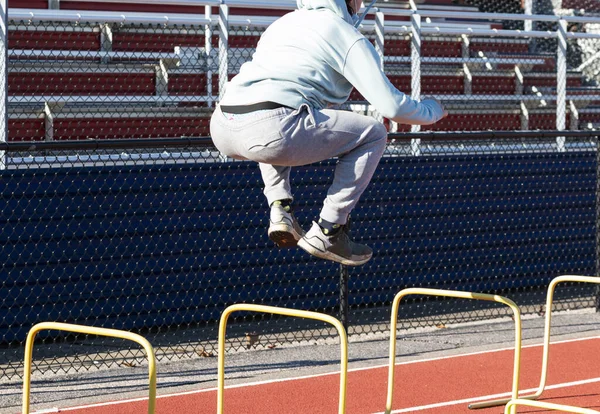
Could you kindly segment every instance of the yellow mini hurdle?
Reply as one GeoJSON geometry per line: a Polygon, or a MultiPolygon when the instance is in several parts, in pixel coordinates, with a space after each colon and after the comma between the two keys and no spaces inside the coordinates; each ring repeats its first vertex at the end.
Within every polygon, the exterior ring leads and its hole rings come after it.
{"type": "Polygon", "coordinates": [[[234,304],[225,309],[220,319],[218,343],[218,389],[217,414],[223,414],[224,381],[225,359],[225,342],[227,322],[228,318],[233,312],[244,311],[276,314],[285,316],[317,320],[333,325],[337,330],[340,336],[341,362],[339,402],[339,414],[345,413],[347,380],[348,360],[348,348],[346,331],[341,322],[332,316],[316,312],[260,305],[248,304],[234,304]]]}
{"type": "MultiPolygon", "coordinates": [[[[554,292],[558,283],[571,282],[576,282],[600,284],[600,277],[581,276],[571,275],[565,275],[554,278],[549,285],[547,292],[546,307],[544,335],[542,368],[539,385],[537,391],[533,394],[526,396],[519,397],[519,400],[534,400],[540,397],[544,390],[546,385],[548,367],[550,338],[552,309],[554,292]]],[[[485,408],[503,405],[509,402],[509,398],[504,399],[493,400],[486,402],[472,404],[470,407],[474,409],[485,408]]]]}
{"type": "Polygon", "coordinates": [[[31,372],[33,348],[33,343],[37,333],[43,330],[54,330],[85,334],[119,338],[132,341],[137,343],[145,349],[148,360],[149,370],[149,390],[148,413],[151,414],[155,413],[156,389],[156,361],[154,351],[150,343],[142,336],[132,333],[124,331],[112,329],[91,327],[81,325],[53,322],[43,322],[33,326],[29,332],[26,340],[25,349],[23,386],[22,414],[30,414],[30,394],[31,372]]]}
{"type": "Polygon", "coordinates": [[[396,354],[396,342],[398,311],[400,302],[403,297],[410,295],[423,295],[449,297],[458,298],[491,301],[501,303],[510,307],[514,314],[515,328],[515,343],[512,394],[513,399],[518,398],[518,391],[520,364],[521,344],[521,320],[520,311],[517,305],[509,299],[497,295],[460,291],[420,288],[408,288],[399,292],[395,297],[393,302],[391,314],[390,333],[389,367],[388,378],[388,387],[385,413],[390,414],[392,410],[394,379],[394,373],[396,354]]]}
{"type": "Polygon", "coordinates": [[[549,410],[559,411],[578,414],[599,414],[600,412],[595,410],[577,407],[544,402],[527,400],[528,399],[516,399],[509,401],[505,408],[505,414],[510,414],[512,410],[515,410],[518,405],[522,405],[527,406],[549,410]]]}

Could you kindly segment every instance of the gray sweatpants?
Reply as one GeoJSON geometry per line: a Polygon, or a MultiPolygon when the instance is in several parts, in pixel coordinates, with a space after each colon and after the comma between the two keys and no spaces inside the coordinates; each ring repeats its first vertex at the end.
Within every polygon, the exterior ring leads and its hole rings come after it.
{"type": "Polygon", "coordinates": [[[373,118],[346,111],[328,109],[314,110],[303,104],[298,110],[283,108],[264,110],[242,115],[223,114],[218,106],[212,117],[210,127],[212,139],[218,150],[230,157],[242,160],[252,160],[258,162],[265,186],[264,193],[270,206],[274,201],[293,197],[290,182],[291,167],[310,164],[338,156],[334,177],[320,214],[323,219],[334,223],[345,224],[350,213],[369,183],[384,151],[387,139],[387,131],[383,124],[373,118]]]}

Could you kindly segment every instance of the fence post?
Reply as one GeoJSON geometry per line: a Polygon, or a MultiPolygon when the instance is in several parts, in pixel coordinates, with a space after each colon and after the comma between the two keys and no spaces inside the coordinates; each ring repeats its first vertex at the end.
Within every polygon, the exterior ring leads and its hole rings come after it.
{"type": "MultiPolygon", "coordinates": [[[[100,25],[100,50],[103,52],[112,52],[113,49],[114,39],[113,31],[111,26],[108,22],[100,25]]],[[[101,63],[106,64],[110,62],[110,59],[107,53],[107,56],[101,58],[101,63]]]]}
{"type": "Polygon", "coordinates": [[[349,292],[348,283],[349,275],[347,266],[341,264],[339,273],[340,277],[339,282],[340,283],[339,290],[339,318],[345,330],[348,331],[349,319],[349,292]]]}
{"type": "Polygon", "coordinates": [[[466,60],[470,57],[470,40],[467,35],[463,34],[461,37],[461,55],[464,60],[462,67],[463,67],[463,83],[464,81],[463,91],[464,95],[472,95],[472,74],[469,65],[466,60]]]}
{"type": "Polygon", "coordinates": [[[229,25],[229,9],[227,4],[221,4],[219,7],[219,96],[219,102],[221,99],[225,91],[225,87],[228,80],[228,72],[229,74],[228,66],[229,62],[228,51],[229,25]]]}
{"type": "MultiPolygon", "coordinates": [[[[596,140],[596,202],[595,206],[596,222],[596,246],[595,275],[600,275],[600,137],[596,137],[595,142],[596,140]]],[[[600,284],[595,289],[595,304],[596,312],[600,312],[600,284]]]]}
{"type": "MultiPolygon", "coordinates": [[[[375,42],[375,48],[379,56],[380,60],[380,66],[381,70],[385,73],[385,66],[384,59],[385,55],[384,51],[385,45],[385,17],[383,12],[377,11],[375,14],[375,33],[376,37],[375,42]]],[[[383,122],[383,116],[377,112],[377,119],[381,122],[383,122]]]]}
{"type": "MultiPolygon", "coordinates": [[[[0,73],[2,78],[0,86],[0,142],[8,142],[8,24],[7,22],[8,0],[0,0],[0,73]]],[[[5,151],[0,151],[0,170],[4,170],[6,166],[5,151]]]]}
{"type": "MultiPolygon", "coordinates": [[[[411,98],[415,100],[421,100],[421,45],[422,41],[421,36],[421,16],[415,12],[411,16],[411,98]]],[[[420,139],[411,139],[411,151],[412,155],[420,155],[420,139]]],[[[420,125],[411,125],[411,132],[420,132],[420,125]]]]}
{"type": "MultiPolygon", "coordinates": [[[[525,16],[530,15],[537,14],[539,7],[534,7],[534,0],[523,0],[523,7],[525,16]]],[[[537,24],[532,20],[524,20],[524,31],[530,31],[537,30],[537,24]]],[[[529,52],[534,54],[537,49],[537,38],[529,38],[529,52]]],[[[537,0],[536,3],[537,6],[537,0]]]]}
{"type": "MultiPolygon", "coordinates": [[[[527,15],[532,15],[533,13],[533,0],[523,0],[523,4],[524,14],[527,15]]],[[[531,20],[525,20],[524,23],[524,30],[527,31],[532,31],[533,29],[533,21],[531,20]]]]}
{"type": "MultiPolygon", "coordinates": [[[[208,108],[213,106],[213,90],[212,86],[213,72],[212,42],[213,31],[213,27],[212,23],[205,25],[205,54],[207,61],[207,78],[206,82],[208,99],[207,104],[208,108]]],[[[205,9],[205,18],[212,20],[212,6],[206,4],[205,9]]]]}
{"type": "Polygon", "coordinates": [[[52,106],[46,102],[44,105],[44,129],[45,133],[44,138],[45,141],[54,141],[54,115],[52,106]]]}
{"type": "MultiPolygon", "coordinates": [[[[557,79],[556,102],[556,130],[563,131],[566,127],[566,101],[567,79],[567,23],[564,19],[560,19],[558,23],[557,36],[557,79]]],[[[557,149],[560,152],[565,151],[565,137],[563,136],[556,139],[557,149]]]]}

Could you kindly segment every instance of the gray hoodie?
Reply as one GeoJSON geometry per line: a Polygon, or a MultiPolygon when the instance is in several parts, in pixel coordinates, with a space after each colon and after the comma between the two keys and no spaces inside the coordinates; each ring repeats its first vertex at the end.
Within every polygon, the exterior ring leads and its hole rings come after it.
{"type": "Polygon", "coordinates": [[[251,61],[242,65],[240,72],[228,83],[221,104],[226,105],[244,105],[270,100],[296,109],[305,103],[317,109],[345,103],[354,87],[385,117],[400,123],[413,124],[431,124],[442,118],[444,109],[435,101],[429,99],[418,103],[395,88],[381,69],[379,56],[370,42],[353,25],[344,0],[297,0],[298,10],[287,14],[274,22],[262,35],[251,61]]]}

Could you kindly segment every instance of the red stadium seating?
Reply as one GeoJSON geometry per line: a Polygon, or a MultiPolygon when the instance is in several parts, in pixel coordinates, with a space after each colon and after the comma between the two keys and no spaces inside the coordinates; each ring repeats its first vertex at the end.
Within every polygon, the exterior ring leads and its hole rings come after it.
{"type": "Polygon", "coordinates": [[[8,0],[8,8],[20,8],[41,9],[49,9],[49,4],[48,0],[8,0]]]}
{"type": "MultiPolygon", "coordinates": [[[[39,25],[39,30],[14,29],[9,32],[9,46],[12,52],[9,79],[9,96],[17,107],[10,115],[9,140],[82,139],[207,136],[209,107],[195,98],[209,94],[215,98],[219,92],[219,78],[214,68],[210,83],[205,68],[183,64],[183,57],[173,57],[177,48],[203,48],[206,42],[202,31],[164,31],[160,25],[113,31],[109,50],[112,56],[100,58],[102,33],[99,29],[57,31],[50,26],[39,25]],[[43,104],[47,101],[57,112],[49,125],[43,104]],[[179,63],[169,67],[162,81],[159,66],[174,58],[179,63]],[[140,98],[139,102],[127,101],[127,107],[111,101],[110,97],[140,98]],[[190,116],[190,108],[198,108],[206,117],[190,116]],[[125,107],[131,114],[121,116],[125,107]],[[99,97],[104,107],[93,101],[99,97]],[[67,100],[74,95],[81,101],[67,100]],[[64,51],[53,55],[47,51],[64,51]]],[[[543,108],[527,100],[529,116],[524,122],[518,96],[556,93],[556,62],[552,53],[530,53],[530,42],[524,39],[469,36],[468,50],[459,36],[438,36],[424,35],[422,44],[421,95],[449,95],[455,98],[448,102],[450,117],[423,130],[469,130],[554,129],[556,125],[554,102],[546,102],[543,108]],[[474,59],[468,65],[469,73],[465,72],[461,60],[464,55],[474,59]],[[522,79],[519,83],[515,65],[519,66],[522,79]],[[485,64],[481,59],[488,59],[491,63],[485,64]]],[[[387,64],[385,68],[392,83],[407,94],[411,94],[410,39],[405,35],[387,35],[384,49],[385,55],[402,57],[403,61],[387,64]]],[[[204,6],[161,6],[121,3],[103,3],[61,0],[60,9],[204,14],[204,6]]],[[[584,85],[582,73],[569,73],[567,85],[580,110],[573,124],[582,129],[600,124],[600,114],[594,109],[600,100],[585,100],[577,98],[597,91],[584,85]]],[[[230,64],[230,77],[236,73],[258,43],[260,32],[245,33],[245,28],[230,27],[229,48],[240,59],[230,64]]],[[[282,15],[285,11],[231,8],[231,14],[273,16],[282,15]]],[[[8,7],[48,9],[48,1],[11,0],[8,7]]],[[[421,7],[457,9],[453,0],[432,0],[419,3],[421,7]]],[[[364,102],[364,98],[355,90],[349,99],[357,103],[364,102]]],[[[563,0],[563,8],[575,8],[579,0],[563,0]]],[[[216,35],[211,39],[211,46],[217,50],[219,41],[216,35]]],[[[499,22],[489,22],[490,27],[498,27],[499,22]]],[[[408,126],[399,126],[400,131],[410,130],[408,126]]]]}
{"type": "Polygon", "coordinates": [[[562,0],[562,9],[574,9],[579,10],[584,9],[588,13],[600,13],[600,3],[596,0],[562,0]]]}

